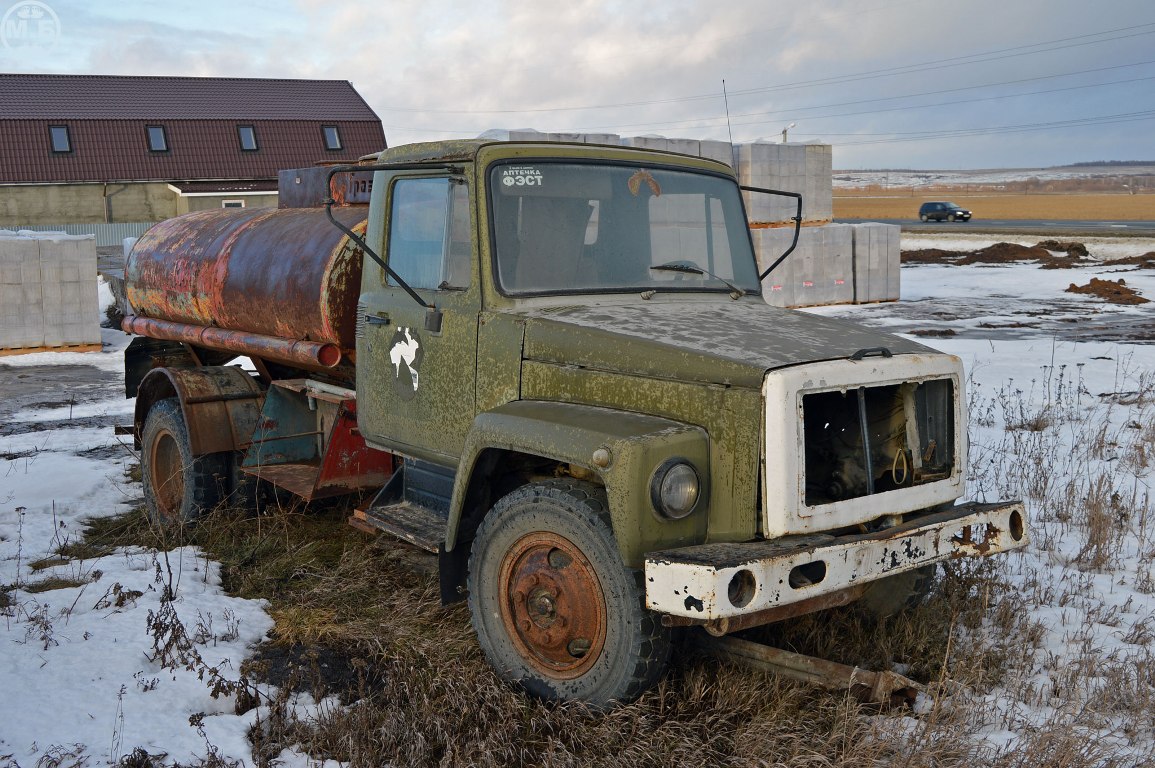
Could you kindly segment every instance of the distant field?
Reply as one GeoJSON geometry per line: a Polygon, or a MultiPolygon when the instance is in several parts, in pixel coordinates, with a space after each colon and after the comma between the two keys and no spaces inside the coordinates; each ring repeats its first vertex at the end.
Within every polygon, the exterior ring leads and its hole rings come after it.
{"type": "Polygon", "coordinates": [[[833,214],[836,219],[916,219],[919,206],[925,201],[948,200],[973,211],[974,219],[1137,220],[1155,220],[1155,194],[1062,194],[1058,195],[1036,194],[999,194],[970,196],[955,194],[870,196],[845,190],[836,190],[833,200],[833,214]]]}

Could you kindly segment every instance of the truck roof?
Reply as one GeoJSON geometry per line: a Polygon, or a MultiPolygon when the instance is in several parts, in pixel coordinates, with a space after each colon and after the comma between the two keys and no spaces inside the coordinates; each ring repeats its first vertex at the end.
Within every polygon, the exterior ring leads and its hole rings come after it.
{"type": "Polygon", "coordinates": [[[404,163],[472,161],[483,147],[508,144],[522,146],[537,145],[554,151],[548,154],[555,154],[559,149],[569,147],[576,149],[598,149],[614,153],[664,156],[681,162],[696,161],[686,164],[710,166],[733,175],[732,167],[724,163],[708,158],[660,150],[636,147],[549,141],[502,141],[490,139],[476,138],[414,143],[388,148],[379,153],[365,156],[359,160],[363,163],[404,163]]]}

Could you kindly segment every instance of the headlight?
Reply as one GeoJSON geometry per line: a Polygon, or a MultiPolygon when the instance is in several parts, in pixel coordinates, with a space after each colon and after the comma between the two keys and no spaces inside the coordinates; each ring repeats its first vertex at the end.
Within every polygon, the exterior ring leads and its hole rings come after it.
{"type": "Polygon", "coordinates": [[[681,458],[672,458],[662,463],[655,471],[651,479],[650,488],[651,501],[655,509],[663,516],[674,519],[682,519],[694,511],[701,494],[701,482],[698,474],[694,467],[681,458]]]}

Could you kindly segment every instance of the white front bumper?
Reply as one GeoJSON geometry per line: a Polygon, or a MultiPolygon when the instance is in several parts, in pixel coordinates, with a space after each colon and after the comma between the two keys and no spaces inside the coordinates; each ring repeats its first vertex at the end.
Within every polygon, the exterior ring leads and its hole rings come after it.
{"type": "MultiPolygon", "coordinates": [[[[1029,543],[1022,503],[987,504],[968,503],[912,520],[899,526],[872,533],[841,536],[819,535],[789,536],[771,540],[728,544],[707,544],[648,554],[645,564],[646,601],[649,609],[665,614],[708,620],[752,613],[816,597],[951,558],[983,556],[1018,549],[1029,543]],[[813,583],[792,587],[790,577],[794,568],[820,562],[825,565],[825,576],[813,583]],[[739,605],[732,603],[731,596],[737,594],[739,605]]],[[[812,577],[821,567],[812,566],[805,571],[812,577]]]]}

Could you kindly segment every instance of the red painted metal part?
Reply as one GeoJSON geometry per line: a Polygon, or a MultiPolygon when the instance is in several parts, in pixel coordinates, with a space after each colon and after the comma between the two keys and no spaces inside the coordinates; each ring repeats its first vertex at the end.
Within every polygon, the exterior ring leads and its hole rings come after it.
{"type": "MultiPolygon", "coordinates": [[[[355,345],[356,304],[360,291],[361,252],[316,209],[233,209],[195,212],[153,225],[137,242],[127,260],[125,274],[127,299],[138,316],[275,338],[335,345],[350,351],[355,345]]],[[[335,209],[334,216],[360,234],[364,233],[367,207],[335,209]]]]}
{"type": "Polygon", "coordinates": [[[332,427],[316,485],[318,492],[338,490],[345,491],[381,487],[395,471],[395,462],[393,454],[371,448],[367,446],[357,427],[356,400],[344,400],[341,404],[339,415],[332,427]]]}
{"type": "Polygon", "coordinates": [[[200,325],[127,315],[122,322],[122,329],[127,332],[152,338],[187,343],[206,348],[319,369],[333,368],[341,362],[343,350],[336,344],[294,340],[200,325]]]}

